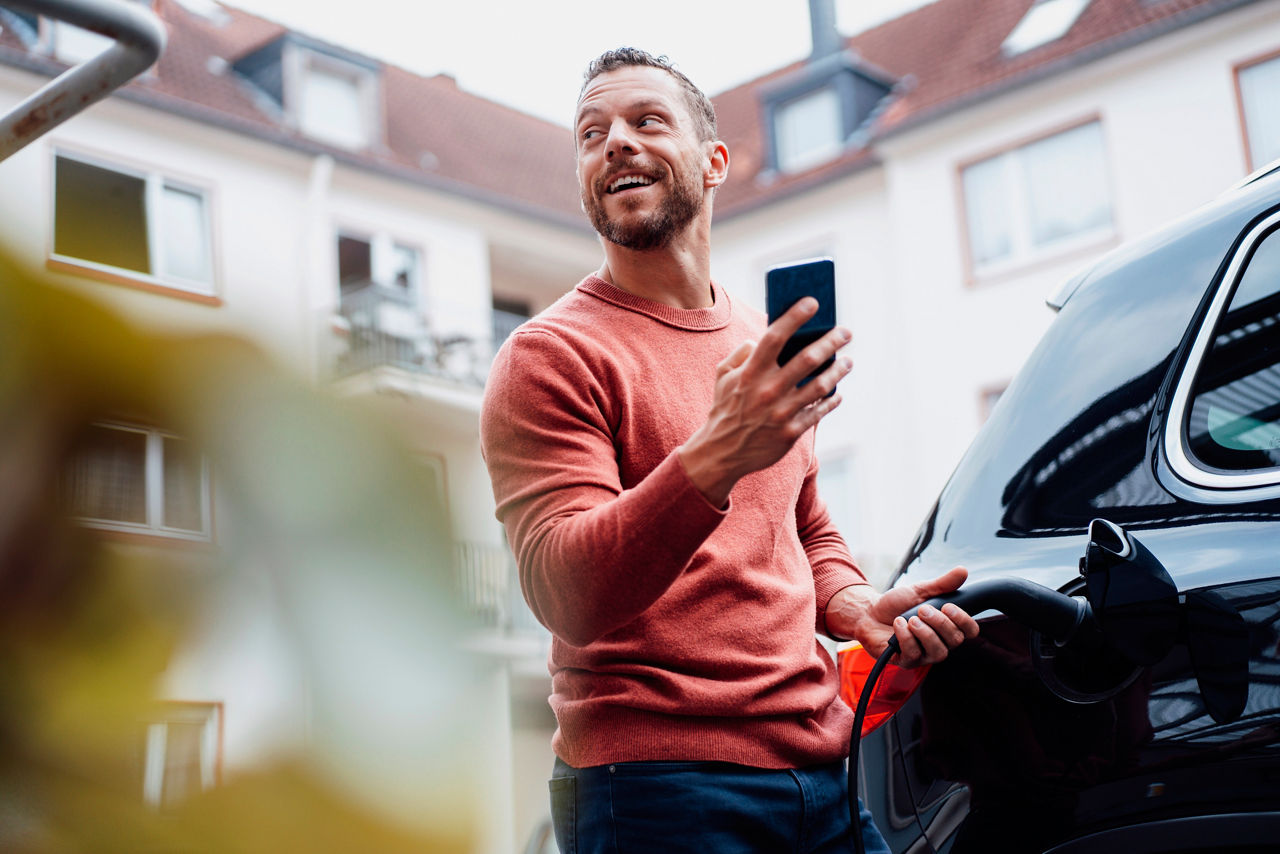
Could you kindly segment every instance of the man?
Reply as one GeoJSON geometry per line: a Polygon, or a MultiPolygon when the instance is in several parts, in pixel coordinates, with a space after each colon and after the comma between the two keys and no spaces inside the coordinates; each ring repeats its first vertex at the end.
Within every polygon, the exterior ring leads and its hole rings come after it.
{"type": "MultiPolygon", "coordinates": [[[[767,329],[759,313],[736,305],[710,275],[710,229],[713,194],[728,176],[729,150],[716,137],[714,110],[704,94],[664,60],[626,47],[600,56],[587,70],[574,125],[582,205],[602,238],[605,262],[570,293],[512,335],[495,360],[481,417],[482,446],[528,603],[554,636],[550,659],[557,762],[551,785],[554,824],[561,851],[693,852],[849,851],[850,831],[843,766],[853,714],[837,697],[838,675],[814,633],[857,639],[877,654],[897,635],[903,666],[934,662],[978,630],[975,622],[956,607],[926,609],[908,624],[898,614],[964,582],[959,567],[931,582],[878,595],[859,572],[815,491],[814,426],[841,401],[826,395],[851,368],[844,357],[802,388],[796,384],[849,341],[849,331],[837,327],[781,368],[775,362],[783,342],[817,310],[814,299],[803,300],[767,329]]],[[[888,850],[863,812],[868,850],[888,850]]]]}

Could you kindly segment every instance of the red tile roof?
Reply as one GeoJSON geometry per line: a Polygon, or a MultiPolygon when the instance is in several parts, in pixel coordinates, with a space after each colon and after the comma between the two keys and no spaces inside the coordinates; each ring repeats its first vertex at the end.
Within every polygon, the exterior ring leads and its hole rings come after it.
{"type": "MultiPolygon", "coordinates": [[[[285,27],[235,8],[225,7],[225,17],[215,21],[190,11],[173,0],[155,0],[153,8],[168,30],[168,45],[152,71],[122,89],[121,96],[312,152],[332,154],[339,161],[380,171],[401,179],[455,193],[586,231],[590,227],[579,206],[571,133],[565,128],[460,90],[449,76],[422,77],[380,61],[384,134],[380,143],[364,151],[349,151],[307,138],[288,125],[278,107],[229,65],[289,32],[285,27]]],[[[53,75],[65,67],[37,53],[28,53],[10,32],[0,34],[0,60],[53,75]]]]}
{"type": "Polygon", "coordinates": [[[1032,5],[1033,0],[938,0],[928,5],[848,39],[846,45],[855,60],[900,81],[887,107],[873,120],[863,146],[855,145],[827,164],[793,175],[776,173],[769,168],[760,92],[802,69],[805,63],[797,63],[714,97],[723,135],[731,153],[731,176],[716,200],[717,216],[733,215],[874,163],[874,141],[1011,88],[1078,65],[1177,28],[1258,0],[1092,0],[1062,38],[1012,57],[1004,56],[1000,46],[1032,5]]]}
{"type": "MultiPolygon", "coordinates": [[[[422,77],[381,62],[385,132],[381,145],[356,153],[307,139],[288,125],[277,107],[229,65],[288,33],[286,27],[231,7],[216,22],[188,10],[173,0],[155,0],[154,9],[167,26],[170,41],[155,70],[126,87],[121,96],[312,152],[328,152],[341,161],[576,228],[588,228],[578,203],[571,137],[568,129],[462,91],[448,76],[422,77]]],[[[1065,37],[1015,57],[1004,57],[1000,46],[1034,0],[938,0],[846,40],[851,55],[876,75],[899,81],[892,96],[860,141],[835,159],[798,174],[780,174],[769,167],[761,92],[804,69],[801,61],[714,97],[722,134],[731,151],[731,176],[717,197],[717,217],[745,211],[876,163],[875,140],[1018,85],[1072,67],[1156,35],[1242,5],[1277,0],[1092,0],[1065,37]]],[[[22,47],[11,32],[0,33],[0,61],[53,75],[63,66],[22,47]]]]}

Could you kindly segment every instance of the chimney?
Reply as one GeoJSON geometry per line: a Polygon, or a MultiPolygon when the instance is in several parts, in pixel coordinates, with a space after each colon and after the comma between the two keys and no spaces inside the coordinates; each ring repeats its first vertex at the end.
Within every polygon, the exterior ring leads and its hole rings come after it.
{"type": "Polygon", "coordinates": [[[810,59],[814,60],[838,53],[843,49],[844,41],[836,26],[835,4],[834,0],[808,0],[809,5],[812,41],[812,50],[810,59]]]}

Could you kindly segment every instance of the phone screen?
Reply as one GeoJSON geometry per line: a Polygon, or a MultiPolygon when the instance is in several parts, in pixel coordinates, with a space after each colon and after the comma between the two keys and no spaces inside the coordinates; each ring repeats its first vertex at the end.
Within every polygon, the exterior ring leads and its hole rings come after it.
{"type": "MultiPolygon", "coordinates": [[[[835,296],[834,263],[831,258],[821,258],[772,268],[766,274],[766,298],[768,319],[771,324],[804,296],[811,296],[818,300],[819,309],[785,344],[778,357],[778,364],[783,365],[802,349],[820,338],[835,325],[835,296]]],[[[803,385],[826,369],[835,361],[833,357],[825,362],[798,384],[803,385]]]]}

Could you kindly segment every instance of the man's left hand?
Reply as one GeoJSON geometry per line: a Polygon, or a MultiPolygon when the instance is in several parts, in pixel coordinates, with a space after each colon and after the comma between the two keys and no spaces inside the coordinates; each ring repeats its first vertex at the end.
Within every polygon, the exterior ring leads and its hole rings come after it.
{"type": "Polygon", "coordinates": [[[833,596],[826,609],[827,628],[834,636],[856,639],[872,655],[878,657],[885,649],[891,637],[897,637],[901,652],[895,664],[908,668],[939,662],[946,658],[950,650],[978,634],[979,626],[971,616],[954,604],[946,604],[940,609],[925,605],[909,621],[900,615],[932,598],[957,590],[967,578],[967,569],[957,567],[936,578],[878,593],[869,584],[846,587],[833,596]]]}

